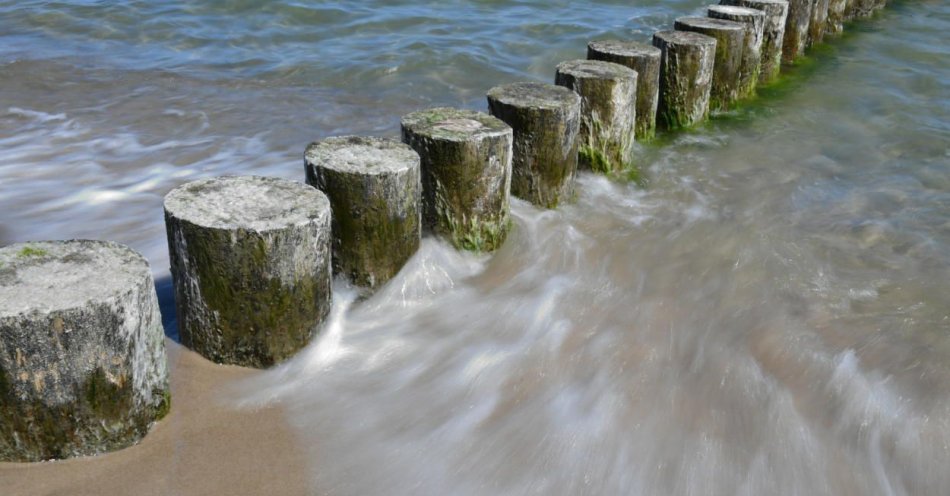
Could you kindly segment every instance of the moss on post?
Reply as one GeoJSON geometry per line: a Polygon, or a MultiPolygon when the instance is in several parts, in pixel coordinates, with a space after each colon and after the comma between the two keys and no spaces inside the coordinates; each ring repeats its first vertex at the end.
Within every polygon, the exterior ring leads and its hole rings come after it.
{"type": "Polygon", "coordinates": [[[287,359],[309,343],[328,313],[330,305],[330,204],[324,195],[301,183],[273,178],[232,176],[195,181],[175,189],[165,197],[165,214],[180,333],[183,344],[214,362],[264,368],[287,359]]]}
{"type": "Polygon", "coordinates": [[[788,13],[786,21],[783,45],[783,53],[782,60],[783,64],[792,64],[799,58],[804,55],[807,46],[809,29],[811,17],[812,0],[788,0],[788,13]]]}
{"type": "Polygon", "coordinates": [[[513,127],[512,194],[543,208],[555,208],[563,201],[572,200],[574,193],[574,184],[577,166],[578,135],[580,123],[580,96],[565,88],[543,83],[513,83],[492,88],[487,95],[490,113],[513,127]]]}
{"type": "Polygon", "coordinates": [[[342,275],[356,285],[371,289],[379,287],[396,275],[406,262],[418,249],[421,237],[421,199],[422,193],[419,155],[409,146],[393,139],[348,136],[330,138],[310,144],[305,152],[305,165],[308,183],[327,194],[333,209],[333,262],[334,272],[342,275]]]}
{"type": "Polygon", "coordinates": [[[744,38],[740,68],[740,85],[739,92],[740,98],[746,98],[754,95],[761,71],[761,50],[763,43],[766,16],[763,12],[753,9],[731,6],[716,5],[708,7],[708,16],[712,18],[736,22],[745,26],[744,38]]]}
{"type": "Polygon", "coordinates": [[[636,140],[642,142],[651,140],[655,137],[659,90],[660,65],[661,51],[657,48],[648,44],[633,41],[619,40],[592,41],[588,45],[587,59],[598,60],[616,63],[627,67],[637,72],[636,119],[636,127],[635,132],[636,140]]]}
{"type": "Polygon", "coordinates": [[[479,112],[449,108],[436,108],[412,113],[402,118],[401,125],[402,140],[419,154],[421,161],[424,223],[436,233],[446,238],[457,248],[480,252],[493,251],[501,246],[510,228],[510,204],[512,129],[499,119],[479,112]]]}
{"type": "Polygon", "coordinates": [[[675,20],[674,26],[676,30],[694,32],[712,37],[717,40],[710,99],[710,110],[729,110],[743,95],[741,86],[742,78],[741,70],[744,46],[745,27],[741,24],[735,22],[701,17],[681,17],[675,20]]]}
{"type": "Polygon", "coordinates": [[[844,22],[846,21],[846,14],[849,2],[848,0],[829,0],[828,7],[828,13],[825,28],[825,33],[829,35],[840,35],[843,31],[844,22]]]}
{"type": "Polygon", "coordinates": [[[0,461],[27,462],[99,454],[133,445],[145,436],[153,422],[165,416],[170,404],[163,329],[151,273],[145,258],[120,244],[98,241],[34,242],[0,248],[0,441],[0,461]]]}
{"type": "Polygon", "coordinates": [[[637,73],[627,67],[609,62],[594,60],[575,60],[561,63],[557,66],[555,84],[574,90],[581,98],[581,123],[578,137],[579,143],[578,167],[606,174],[615,173],[632,166],[631,157],[635,131],[637,73]]]}
{"type": "Polygon", "coordinates": [[[662,31],[654,34],[653,42],[662,52],[660,67],[660,89],[657,119],[658,126],[671,130],[692,127],[706,120],[709,112],[709,103],[717,40],[711,37],[692,32],[678,31],[662,31]]]}
{"type": "Polygon", "coordinates": [[[783,44],[789,7],[789,2],[785,0],[722,0],[720,4],[760,10],[765,16],[761,50],[761,66],[759,78],[759,84],[765,84],[773,81],[778,77],[781,68],[783,44]]]}
{"type": "Polygon", "coordinates": [[[810,15],[807,46],[810,47],[818,44],[823,41],[826,27],[829,10],[829,0],[811,0],[810,15]]]}

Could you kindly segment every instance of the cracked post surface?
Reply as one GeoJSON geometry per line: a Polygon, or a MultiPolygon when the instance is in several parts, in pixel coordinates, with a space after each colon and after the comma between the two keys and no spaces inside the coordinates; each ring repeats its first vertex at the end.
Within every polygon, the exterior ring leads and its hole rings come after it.
{"type": "Polygon", "coordinates": [[[692,32],[682,31],[662,31],[654,34],[653,44],[662,50],[660,70],[660,92],[657,117],[658,126],[671,130],[691,127],[703,122],[708,118],[711,87],[717,40],[711,37],[692,32]]]}
{"type": "Polygon", "coordinates": [[[781,68],[783,45],[789,6],[789,2],[785,0],[722,0],[721,4],[755,9],[764,13],[766,17],[763,29],[763,36],[761,50],[761,65],[759,83],[764,84],[773,81],[778,77],[781,68]]]}
{"type": "Polygon", "coordinates": [[[591,60],[599,60],[616,63],[627,67],[637,72],[636,119],[636,128],[635,132],[636,140],[642,142],[651,140],[655,136],[659,91],[660,63],[661,51],[654,46],[641,42],[622,40],[603,40],[590,42],[588,46],[587,58],[591,60]]]}
{"type": "Polygon", "coordinates": [[[674,29],[682,31],[694,32],[712,37],[717,40],[710,99],[710,110],[728,110],[733,107],[734,103],[742,97],[741,80],[741,69],[744,45],[745,27],[739,23],[705,17],[679,17],[674,23],[674,29]]]}

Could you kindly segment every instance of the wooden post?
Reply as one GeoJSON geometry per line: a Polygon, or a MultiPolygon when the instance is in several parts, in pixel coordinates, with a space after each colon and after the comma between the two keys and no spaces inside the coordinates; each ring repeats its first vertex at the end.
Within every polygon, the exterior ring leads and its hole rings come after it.
{"type": "Polygon", "coordinates": [[[512,129],[501,120],[480,112],[450,108],[436,108],[411,113],[401,119],[402,140],[409,145],[420,155],[423,191],[423,222],[436,233],[449,239],[455,247],[479,252],[496,250],[504,242],[511,224],[509,212],[511,175],[512,129]]]}
{"type": "Polygon", "coordinates": [[[811,15],[809,23],[808,42],[809,47],[819,44],[823,41],[827,20],[829,8],[829,0],[811,0],[811,15]]]}
{"type": "Polygon", "coordinates": [[[825,29],[826,34],[833,35],[840,35],[843,31],[843,25],[846,19],[846,11],[848,7],[848,0],[829,0],[828,13],[825,29]]]}
{"type": "Polygon", "coordinates": [[[596,60],[574,60],[561,63],[557,67],[555,83],[575,91],[581,98],[581,123],[578,137],[579,145],[578,167],[604,173],[619,172],[629,165],[635,133],[637,85],[637,73],[633,70],[615,63],[596,60]]]}
{"type": "Polygon", "coordinates": [[[165,198],[164,205],[172,274],[180,333],[183,344],[214,362],[264,368],[286,359],[308,344],[330,309],[330,204],[323,194],[301,183],[281,179],[252,176],[224,176],[187,183],[171,191],[165,198]]]}
{"type": "Polygon", "coordinates": [[[0,461],[27,462],[92,455],[132,446],[145,436],[153,422],[167,414],[170,403],[164,336],[154,283],[148,263],[141,255],[122,245],[103,241],[72,240],[14,244],[0,249],[0,461]]]}
{"type": "Polygon", "coordinates": [[[762,11],[766,17],[763,33],[763,38],[761,50],[761,67],[759,79],[760,84],[768,83],[776,79],[780,73],[782,57],[783,41],[789,5],[788,1],[784,0],[722,0],[720,4],[756,9],[762,11]]]}
{"type": "Polygon", "coordinates": [[[717,43],[716,39],[696,33],[680,31],[662,31],[654,34],[653,42],[662,52],[660,67],[660,89],[657,118],[658,126],[671,130],[692,127],[706,120],[709,112],[709,103],[717,43]]]}
{"type": "Polygon", "coordinates": [[[356,285],[373,289],[379,287],[395,276],[408,260],[418,249],[421,238],[421,176],[419,155],[409,146],[393,139],[349,136],[328,138],[308,145],[305,155],[306,182],[324,192],[328,197],[332,208],[333,256],[334,272],[342,275],[356,285]]]}
{"type": "Polygon", "coordinates": [[[739,23],[703,17],[681,17],[675,20],[674,26],[676,30],[695,32],[712,37],[717,40],[715,61],[710,99],[710,110],[729,110],[736,101],[742,97],[741,84],[741,70],[745,33],[745,27],[739,23]]]}
{"type": "Polygon", "coordinates": [[[761,71],[761,48],[763,43],[766,15],[758,10],[742,7],[715,5],[708,8],[708,16],[711,18],[737,22],[745,26],[744,43],[740,68],[740,97],[749,97],[754,95],[761,71]]]}
{"type": "Polygon", "coordinates": [[[808,40],[809,27],[811,16],[811,4],[813,0],[789,0],[788,13],[786,21],[783,45],[783,55],[782,60],[783,64],[792,64],[800,57],[804,55],[808,40]]]}
{"type": "Polygon", "coordinates": [[[490,113],[513,127],[512,194],[543,208],[555,208],[563,201],[569,201],[573,198],[578,146],[577,139],[580,123],[580,97],[571,90],[550,84],[525,82],[508,84],[492,88],[487,95],[490,113]]]}
{"type": "Polygon", "coordinates": [[[653,139],[656,129],[656,118],[659,94],[659,81],[661,50],[651,45],[634,41],[608,40],[589,42],[588,47],[587,58],[593,60],[601,60],[626,66],[637,73],[636,120],[636,128],[635,133],[637,141],[643,142],[653,139]]]}

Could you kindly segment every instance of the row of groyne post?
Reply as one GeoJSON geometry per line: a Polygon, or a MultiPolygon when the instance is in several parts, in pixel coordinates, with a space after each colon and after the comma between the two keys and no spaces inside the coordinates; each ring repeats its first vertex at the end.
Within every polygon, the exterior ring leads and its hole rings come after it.
{"type": "MultiPolygon", "coordinates": [[[[255,176],[214,177],[187,183],[166,194],[164,210],[181,343],[216,363],[266,368],[289,358],[310,342],[331,310],[331,278],[342,277],[368,294],[394,277],[418,248],[423,232],[442,237],[459,249],[490,253],[502,246],[511,227],[510,195],[546,209],[571,201],[578,168],[610,174],[632,169],[634,141],[649,141],[658,133],[693,127],[755,95],[756,87],[779,79],[782,65],[794,63],[809,48],[842,31],[845,23],[883,8],[884,0],[727,0],[708,8],[707,15],[677,18],[672,29],[654,33],[651,44],[625,40],[591,41],[585,59],[558,64],[553,84],[522,82],[494,87],[487,92],[488,113],[452,108],[425,109],[402,117],[400,139],[349,136],[325,138],[306,147],[302,182],[255,176]]],[[[22,243],[0,248],[0,461],[33,461],[98,454],[135,444],[169,411],[170,399],[163,329],[149,262],[128,247],[107,241],[71,240],[22,243]]]]}

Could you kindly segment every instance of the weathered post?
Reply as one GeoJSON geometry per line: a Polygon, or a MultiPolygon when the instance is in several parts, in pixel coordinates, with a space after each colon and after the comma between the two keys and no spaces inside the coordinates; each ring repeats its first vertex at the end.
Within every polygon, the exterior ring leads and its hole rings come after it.
{"type": "Polygon", "coordinates": [[[783,64],[792,64],[800,57],[804,55],[807,44],[811,14],[811,5],[813,0],[789,0],[788,13],[786,21],[783,45],[783,55],[782,60],[783,64]]]}
{"type": "Polygon", "coordinates": [[[840,35],[843,31],[843,25],[846,19],[846,10],[848,7],[848,0],[829,0],[827,20],[825,27],[825,33],[829,35],[840,35]]]}
{"type": "Polygon", "coordinates": [[[558,64],[556,72],[555,83],[575,91],[581,98],[581,123],[578,138],[578,167],[604,173],[619,172],[629,165],[634,141],[636,116],[637,74],[634,70],[615,63],[596,60],[574,60],[558,64]]]}
{"type": "Polygon", "coordinates": [[[829,9],[829,0],[811,0],[811,16],[809,21],[808,44],[809,47],[819,44],[823,41],[829,9]]]}
{"type": "Polygon", "coordinates": [[[605,40],[588,43],[587,59],[598,60],[616,63],[627,67],[637,72],[636,121],[635,137],[637,141],[643,142],[653,139],[656,129],[656,117],[659,94],[659,81],[661,50],[651,45],[635,41],[605,40]]]}
{"type": "Polygon", "coordinates": [[[662,31],[654,34],[652,43],[661,50],[659,95],[657,117],[658,126],[669,129],[689,128],[706,120],[709,112],[709,102],[717,42],[715,38],[696,33],[680,31],[662,31]]]}
{"type": "Polygon", "coordinates": [[[435,108],[409,114],[402,118],[401,125],[402,140],[419,154],[421,161],[424,223],[436,233],[449,239],[455,247],[475,251],[491,251],[500,247],[507,235],[511,223],[509,214],[511,174],[512,129],[501,120],[480,112],[450,108],[435,108]]]}
{"type": "Polygon", "coordinates": [[[578,136],[580,121],[580,97],[572,91],[562,87],[549,84],[524,82],[497,86],[489,90],[487,97],[491,114],[513,127],[512,194],[543,208],[556,208],[560,202],[572,200],[577,164],[578,136]]]}
{"type": "Polygon", "coordinates": [[[393,139],[368,137],[345,136],[328,138],[308,145],[305,155],[306,182],[328,195],[332,207],[333,255],[334,272],[344,276],[356,285],[373,289],[382,285],[396,275],[406,262],[418,249],[421,237],[421,205],[422,187],[419,155],[409,146],[393,139]]]}
{"type": "Polygon", "coordinates": [[[778,77],[781,68],[783,41],[789,5],[788,1],[784,0],[722,0],[720,4],[756,9],[762,11],[766,17],[763,33],[763,38],[761,50],[761,67],[759,79],[760,84],[769,83],[778,77]]]}
{"type": "Polygon", "coordinates": [[[323,194],[301,183],[282,179],[248,176],[227,176],[192,181],[172,190],[164,199],[165,217],[180,334],[183,344],[214,362],[263,368],[287,359],[307,344],[323,322],[330,308],[330,204],[323,194]]]}
{"type": "Polygon", "coordinates": [[[761,49],[763,42],[766,16],[763,12],[753,9],[733,6],[713,5],[708,8],[708,16],[711,18],[737,22],[745,26],[744,43],[740,68],[740,97],[748,97],[753,95],[761,73],[761,49]]]}
{"type": "Polygon", "coordinates": [[[745,33],[745,27],[741,24],[735,22],[701,17],[681,17],[676,19],[673,27],[677,30],[694,32],[712,37],[717,40],[710,103],[710,110],[729,110],[734,102],[743,96],[741,89],[741,70],[745,33]]]}
{"type": "Polygon", "coordinates": [[[144,437],[153,422],[165,416],[170,404],[164,336],[154,282],[146,259],[122,244],[102,241],[73,240],[14,244],[0,249],[0,461],[28,462],[98,454],[131,446],[144,437]]]}

